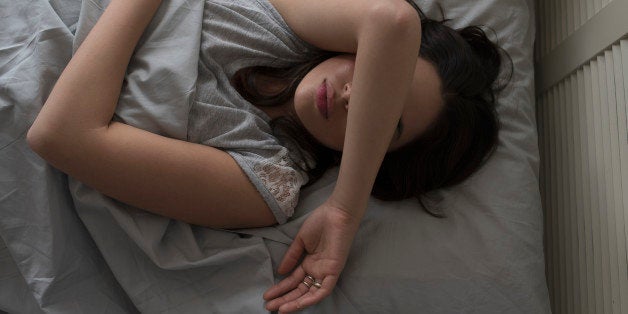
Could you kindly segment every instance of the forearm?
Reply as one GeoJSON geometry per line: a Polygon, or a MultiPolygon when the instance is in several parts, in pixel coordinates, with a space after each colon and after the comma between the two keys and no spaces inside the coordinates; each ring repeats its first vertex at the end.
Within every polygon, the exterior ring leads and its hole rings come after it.
{"type": "Polygon", "coordinates": [[[399,21],[395,21],[389,29],[382,28],[380,23],[372,23],[359,42],[350,104],[340,172],[336,186],[330,200],[356,217],[362,217],[380,165],[389,146],[397,123],[401,115],[403,104],[409,92],[420,45],[420,21],[418,15],[403,15],[399,21]]]}
{"type": "Polygon", "coordinates": [[[112,118],[120,93],[126,69],[137,42],[159,6],[161,0],[112,0],[102,16],[81,45],[61,75],[34,124],[32,129],[50,133],[76,136],[78,132],[106,128],[112,118]]]}

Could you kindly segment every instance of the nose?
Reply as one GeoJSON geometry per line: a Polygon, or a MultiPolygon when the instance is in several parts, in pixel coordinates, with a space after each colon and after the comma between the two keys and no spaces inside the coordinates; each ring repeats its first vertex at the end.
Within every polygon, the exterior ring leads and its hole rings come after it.
{"type": "Polygon", "coordinates": [[[344,102],[345,109],[349,110],[348,109],[351,91],[351,83],[346,83],[343,87],[342,93],[341,94],[341,98],[344,102]]]}

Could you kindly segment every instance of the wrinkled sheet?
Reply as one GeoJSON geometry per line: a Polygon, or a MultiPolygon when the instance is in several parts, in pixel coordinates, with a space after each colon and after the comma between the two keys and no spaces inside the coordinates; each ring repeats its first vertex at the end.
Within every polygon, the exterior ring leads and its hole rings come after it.
{"type": "MultiPolygon", "coordinates": [[[[330,170],[322,180],[304,190],[292,221],[280,226],[231,232],[195,227],[140,211],[103,196],[49,166],[28,148],[24,137],[76,45],[81,42],[98,17],[107,1],[45,0],[0,1],[0,238],[0,281],[0,310],[16,313],[58,312],[77,313],[181,312],[186,313],[264,313],[262,292],[279,278],[273,272],[307,214],[325,200],[333,188],[336,170],[330,170]]],[[[502,125],[498,150],[485,167],[461,185],[440,192],[447,219],[436,219],[419,210],[417,201],[387,202],[372,200],[357,235],[345,269],[331,297],[304,312],[344,313],[375,312],[475,313],[549,313],[542,243],[542,216],[538,183],[538,155],[533,96],[532,46],[535,33],[532,0],[416,1],[430,17],[440,18],[439,2],[454,26],[484,24],[493,28],[500,44],[509,52],[515,63],[514,80],[498,99],[502,125]]],[[[197,77],[198,45],[203,2],[174,0],[164,2],[140,43],[135,61],[142,63],[143,74],[135,78],[121,97],[115,118],[159,134],[185,139],[190,95],[197,77]]]]}

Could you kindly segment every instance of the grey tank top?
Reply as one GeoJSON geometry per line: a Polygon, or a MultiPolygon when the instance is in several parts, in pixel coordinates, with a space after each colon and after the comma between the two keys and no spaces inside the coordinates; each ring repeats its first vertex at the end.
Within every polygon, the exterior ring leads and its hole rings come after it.
{"type": "Polygon", "coordinates": [[[255,65],[275,66],[280,67],[307,60],[318,51],[295,35],[272,5],[265,0],[210,0],[205,2],[201,39],[201,48],[195,97],[190,110],[187,136],[189,141],[200,143],[221,149],[229,153],[236,161],[265,200],[279,223],[284,223],[292,214],[297,203],[301,186],[307,182],[307,176],[296,165],[302,161],[292,157],[286,147],[282,146],[272,133],[268,123],[270,118],[263,112],[242,98],[230,84],[229,80],[238,69],[255,65]]]}

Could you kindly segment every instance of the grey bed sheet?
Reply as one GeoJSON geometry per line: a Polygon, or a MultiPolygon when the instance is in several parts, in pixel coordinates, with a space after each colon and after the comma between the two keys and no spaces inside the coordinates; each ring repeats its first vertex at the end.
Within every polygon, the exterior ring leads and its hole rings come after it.
{"type": "MultiPolygon", "coordinates": [[[[0,279],[0,310],[16,313],[131,313],[135,312],[228,313],[264,313],[262,292],[280,277],[273,272],[306,215],[328,197],[334,185],[336,170],[329,171],[321,181],[303,191],[294,219],[281,226],[232,232],[195,227],[140,211],[100,195],[47,165],[26,146],[25,135],[76,45],[100,14],[100,1],[57,0],[0,1],[0,200],[0,238],[0,279]]],[[[346,267],[331,297],[304,312],[321,313],[385,312],[464,313],[549,313],[549,302],[545,283],[542,238],[542,217],[538,184],[538,156],[533,98],[532,48],[534,36],[533,0],[439,1],[445,13],[455,26],[485,24],[494,28],[501,45],[509,52],[515,64],[514,81],[499,98],[502,126],[499,149],[486,166],[464,184],[439,192],[448,219],[436,219],[417,209],[416,201],[390,202],[371,201],[355,241],[346,267]]],[[[195,46],[193,28],[163,27],[183,16],[190,24],[202,17],[202,2],[172,0],[158,12],[159,22],[150,25],[189,40],[180,41],[181,49],[195,46]],[[186,7],[185,12],[173,8],[186,7]]],[[[146,129],[179,138],[185,135],[186,113],[181,101],[170,108],[174,114],[165,119],[148,104],[139,104],[142,118],[132,122],[146,129]]],[[[180,58],[164,66],[172,70],[194,69],[197,61],[180,58]]],[[[440,17],[438,1],[416,1],[431,17],[440,17]]],[[[116,113],[123,118],[134,116],[123,108],[116,113]]],[[[174,89],[194,81],[188,81],[172,83],[174,89]]]]}

